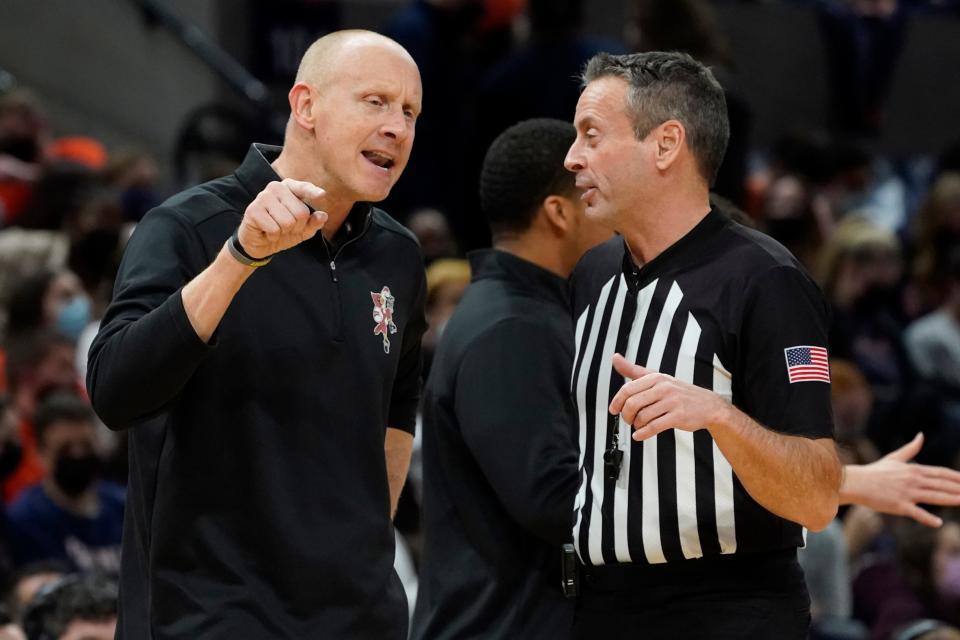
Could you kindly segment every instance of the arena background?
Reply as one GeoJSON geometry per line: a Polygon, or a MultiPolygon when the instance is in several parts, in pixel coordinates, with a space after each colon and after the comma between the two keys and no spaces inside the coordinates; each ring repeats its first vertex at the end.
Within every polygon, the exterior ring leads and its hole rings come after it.
{"type": "MultiPolygon", "coordinates": [[[[536,5],[557,20],[581,16],[552,36],[621,51],[635,50],[635,6],[659,7],[673,37],[697,30],[725,60],[711,60],[745,119],[734,123],[742,165],[727,196],[748,213],[745,219],[786,243],[817,278],[837,312],[831,334],[835,411],[845,462],[869,463],[926,433],[917,461],[956,468],[960,451],[960,352],[953,334],[929,334],[943,340],[943,361],[916,355],[907,336],[926,318],[954,315],[953,332],[960,332],[960,8],[959,0],[445,0],[479,6],[466,27],[417,59],[424,73],[425,104],[411,163],[384,208],[417,231],[427,255],[431,349],[470,275],[462,254],[486,243],[475,195],[479,160],[496,131],[479,127],[509,116],[513,95],[483,92],[497,83],[491,71],[533,42],[527,11],[536,5]],[[842,96],[861,90],[869,94],[865,110],[844,117],[842,96]],[[670,8],[682,5],[698,16],[698,24],[670,18],[670,8]],[[838,284],[839,274],[855,281],[863,294],[845,295],[838,284]],[[841,12],[830,35],[823,16],[841,12]]],[[[56,147],[24,180],[0,172],[0,183],[23,181],[33,192],[26,219],[0,202],[0,363],[25,338],[7,325],[18,290],[46,268],[60,275],[67,265],[80,276],[64,300],[85,296],[93,302],[87,326],[56,384],[80,384],[89,337],[108,300],[120,245],[148,206],[201,179],[230,171],[252,141],[279,143],[287,113],[286,93],[302,52],[315,38],[338,28],[363,28],[396,34],[399,16],[442,0],[0,0],[0,160],[8,96],[26,96],[26,111],[50,142],[81,137],[79,144],[56,147]],[[62,162],[81,164],[81,186],[69,204],[53,202],[62,182],[43,183],[48,172],[61,181],[62,162]],[[41,234],[26,247],[20,227],[41,234]]],[[[805,564],[813,598],[816,638],[920,638],[902,633],[903,623],[933,617],[960,624],[960,517],[948,508],[940,512],[947,524],[938,531],[859,507],[844,510],[825,535],[812,537],[805,564]],[[892,610],[909,611],[900,618],[884,617],[892,610]]],[[[101,555],[55,558],[38,568],[0,528],[0,581],[20,589],[26,574],[48,576],[78,569],[116,572],[118,539],[104,543],[101,555]]],[[[397,520],[408,592],[416,594],[419,482],[416,456],[397,520]]],[[[32,442],[32,408],[40,398],[19,393],[9,371],[0,380],[0,444],[14,431],[32,442]]],[[[125,438],[99,430],[103,475],[120,491],[126,476],[125,438]]],[[[108,619],[115,585],[97,579],[77,587],[108,619]]],[[[20,468],[2,483],[6,511],[40,471],[20,468]]],[[[17,621],[28,602],[13,590],[0,608],[17,621]]],[[[521,110],[524,116],[572,114],[572,102],[542,113],[521,110]]],[[[53,321],[37,314],[36,326],[18,327],[32,332],[53,321]]]]}

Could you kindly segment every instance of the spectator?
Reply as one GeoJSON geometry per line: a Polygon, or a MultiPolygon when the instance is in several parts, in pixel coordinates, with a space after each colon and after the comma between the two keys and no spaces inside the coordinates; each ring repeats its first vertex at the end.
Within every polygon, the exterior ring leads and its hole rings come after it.
{"type": "Polygon", "coordinates": [[[62,560],[78,571],[100,570],[113,573],[118,572],[123,514],[124,493],[118,486],[99,480],[101,462],[97,446],[97,435],[93,411],[85,401],[74,395],[58,393],[51,396],[38,408],[34,422],[38,453],[43,471],[42,483],[26,489],[9,509],[9,524],[15,561],[20,565],[41,560],[62,560]]]}
{"type": "Polygon", "coordinates": [[[813,269],[816,253],[822,243],[822,236],[811,208],[811,190],[800,176],[789,172],[773,177],[763,193],[760,217],[763,221],[767,233],[782,244],[809,270],[813,269]]]}
{"type": "Polygon", "coordinates": [[[949,172],[941,175],[934,183],[919,210],[913,222],[915,253],[912,266],[912,274],[918,286],[921,311],[925,312],[941,307],[949,292],[951,278],[948,261],[951,251],[960,245],[960,173],[949,172]]]}
{"type": "Polygon", "coordinates": [[[62,578],[44,587],[30,604],[24,616],[23,625],[28,640],[113,640],[116,631],[118,590],[114,582],[102,576],[84,576],[70,575],[62,578]]]}
{"type": "Polygon", "coordinates": [[[45,585],[57,580],[69,572],[69,568],[62,562],[49,560],[26,565],[17,570],[12,579],[10,588],[6,598],[6,606],[12,617],[16,620],[21,619],[25,609],[40,589],[45,585]]]}
{"type": "Polygon", "coordinates": [[[124,221],[134,223],[138,222],[148,210],[160,203],[160,199],[156,194],[159,175],[159,169],[156,162],[150,155],[130,150],[126,150],[111,157],[104,171],[106,181],[112,187],[121,191],[120,201],[124,221]]]}
{"type": "Polygon", "coordinates": [[[4,307],[0,312],[3,317],[1,324],[5,324],[6,305],[14,289],[24,280],[41,271],[58,271],[64,268],[67,263],[70,248],[68,238],[59,231],[27,230],[15,227],[0,230],[0,303],[4,307]]]}
{"type": "Polygon", "coordinates": [[[27,91],[17,90],[0,97],[0,227],[14,223],[23,211],[31,197],[33,185],[41,171],[41,164],[44,160],[44,150],[49,141],[49,133],[46,120],[35,97],[27,91]]]}
{"type": "Polygon", "coordinates": [[[852,214],[856,214],[877,226],[893,232],[901,230],[906,221],[906,190],[902,179],[893,172],[890,163],[884,158],[871,155],[863,145],[853,140],[842,139],[828,140],[820,158],[822,177],[817,186],[813,202],[820,223],[828,229],[852,214]]]}
{"type": "Polygon", "coordinates": [[[40,329],[19,336],[7,342],[6,355],[6,373],[13,407],[19,421],[18,431],[23,449],[23,455],[19,467],[2,483],[3,497],[8,505],[25,487],[40,481],[42,477],[42,470],[36,451],[34,430],[32,425],[37,406],[46,395],[55,390],[82,391],[76,371],[74,345],[70,340],[53,331],[40,329]]]}
{"type": "Polygon", "coordinates": [[[873,396],[867,380],[854,364],[846,360],[834,359],[830,361],[831,381],[831,400],[834,418],[835,436],[841,460],[844,464],[866,464],[877,460],[880,456],[876,447],[867,437],[867,427],[873,402],[873,396]]]}
{"type": "Polygon", "coordinates": [[[853,216],[839,225],[821,252],[819,275],[821,284],[833,308],[833,315],[829,341],[832,356],[849,360],[857,366],[869,382],[875,403],[867,433],[881,451],[889,451],[913,433],[912,426],[917,417],[908,415],[906,410],[912,383],[911,369],[902,340],[903,325],[899,285],[902,273],[900,246],[892,233],[859,218],[853,216]],[[899,428],[909,426],[910,435],[899,428]]]}
{"type": "Polygon", "coordinates": [[[466,260],[454,259],[443,259],[435,262],[426,270],[427,284],[426,315],[429,327],[423,338],[424,360],[424,378],[426,380],[433,354],[447,321],[452,315],[470,281],[471,273],[469,264],[466,260]]]}
{"type": "Polygon", "coordinates": [[[443,258],[455,258],[459,256],[459,249],[445,215],[436,209],[420,209],[413,213],[407,221],[407,226],[417,237],[423,252],[426,266],[437,260],[443,258]]]}
{"type": "Polygon", "coordinates": [[[960,523],[955,512],[943,513],[945,523],[940,529],[930,529],[909,520],[897,521],[896,533],[898,550],[896,561],[880,561],[863,569],[854,580],[854,614],[870,627],[872,640],[888,640],[896,629],[921,618],[936,618],[955,625],[960,621],[960,523]]]}
{"type": "Polygon", "coordinates": [[[7,336],[12,337],[40,329],[52,329],[72,340],[76,340],[90,320],[91,300],[84,290],[79,278],[71,271],[62,269],[56,271],[43,269],[24,278],[13,290],[7,306],[7,336]]]}
{"type": "MultiPolygon", "coordinates": [[[[81,374],[85,372],[87,352],[98,327],[98,319],[107,300],[101,300],[96,309],[78,277],[71,271],[62,268],[57,270],[41,269],[23,279],[14,290],[8,304],[9,317],[7,323],[8,340],[18,341],[19,336],[40,330],[51,331],[75,344],[75,371],[81,374]]],[[[103,428],[101,433],[114,444],[124,438],[103,428]]],[[[125,464],[113,465],[123,473],[119,477],[125,479],[125,464]]],[[[27,455],[33,458],[32,444],[27,455]]],[[[101,294],[108,296],[110,292],[101,290],[101,294]]],[[[115,460],[120,464],[125,460],[125,450],[123,460],[115,460]]]]}
{"type": "Polygon", "coordinates": [[[905,342],[914,367],[922,378],[935,390],[939,406],[939,431],[943,438],[939,445],[950,452],[948,458],[960,450],[960,242],[953,249],[943,275],[946,282],[944,301],[938,309],[909,325],[905,335],[905,342]]]}
{"type": "MultiPolygon", "coordinates": [[[[101,191],[104,184],[98,168],[106,159],[101,146],[100,152],[104,154],[103,159],[91,159],[86,162],[80,162],[78,155],[83,151],[75,150],[78,156],[69,156],[65,159],[50,161],[45,167],[34,187],[32,195],[23,212],[16,222],[17,226],[29,229],[60,230],[64,228],[68,219],[76,217],[77,213],[101,191]]],[[[94,155],[98,152],[92,151],[88,155],[94,155]]]]}
{"type": "Polygon", "coordinates": [[[834,225],[831,210],[814,206],[819,185],[827,180],[829,173],[829,138],[820,132],[800,129],[783,134],[773,145],[768,169],[758,172],[751,181],[751,200],[756,208],[754,212],[764,225],[767,233],[787,247],[812,273],[815,269],[816,255],[825,238],[829,235],[834,225]]]}
{"type": "Polygon", "coordinates": [[[46,150],[46,154],[51,162],[78,165],[89,169],[94,172],[100,172],[105,168],[108,160],[108,154],[106,148],[98,140],[85,136],[65,136],[52,141],[46,150]]]}

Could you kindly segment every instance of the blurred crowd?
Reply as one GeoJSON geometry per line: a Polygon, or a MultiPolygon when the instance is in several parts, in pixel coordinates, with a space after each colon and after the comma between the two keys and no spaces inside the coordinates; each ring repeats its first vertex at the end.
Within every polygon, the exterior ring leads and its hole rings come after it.
{"type": "MultiPolygon", "coordinates": [[[[763,148],[751,142],[752,106],[737,85],[737,66],[710,2],[698,0],[634,0],[620,40],[590,38],[581,32],[586,4],[573,0],[418,0],[400,9],[379,30],[404,44],[421,67],[425,104],[410,164],[385,206],[420,238],[428,268],[428,357],[470,279],[464,252],[490,243],[476,197],[477,174],[487,145],[507,126],[530,117],[572,118],[579,91],[576,75],[596,51],[684,50],[712,66],[727,93],[733,137],[715,189],[717,206],[768,233],[789,248],[818,280],[833,308],[830,344],[836,438],[845,463],[870,463],[924,434],[916,461],[956,468],[960,465],[960,137],[937,152],[890,157],[874,150],[884,126],[884,108],[912,11],[942,11],[944,19],[957,20],[955,3],[884,0],[820,0],[806,5],[817,16],[827,67],[830,120],[814,125],[785,122],[776,143],[763,148]]],[[[64,131],[46,117],[42,97],[21,86],[0,95],[0,580],[4,589],[0,617],[0,638],[113,638],[127,459],[124,436],[104,428],[90,408],[83,382],[87,351],[109,298],[125,240],[142,216],[172,190],[160,177],[175,174],[179,187],[229,172],[243,157],[251,130],[215,110],[196,115],[179,138],[175,166],[163,168],[149,152],[110,148],[80,132],[64,131]]],[[[855,507],[845,510],[826,532],[810,536],[802,559],[810,582],[816,638],[960,639],[960,512],[944,509],[939,529],[855,507]]],[[[415,460],[397,519],[409,581],[415,582],[421,481],[415,460]]]]}

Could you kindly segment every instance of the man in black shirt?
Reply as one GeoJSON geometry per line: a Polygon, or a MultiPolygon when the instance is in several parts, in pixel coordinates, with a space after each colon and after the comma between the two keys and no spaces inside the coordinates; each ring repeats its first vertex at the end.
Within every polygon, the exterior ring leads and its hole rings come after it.
{"type": "MultiPolygon", "coordinates": [[[[474,281],[444,334],[438,368],[426,387],[424,409],[424,549],[413,637],[565,638],[569,634],[573,603],[560,595],[559,543],[569,540],[570,514],[579,475],[573,434],[578,420],[568,394],[573,357],[573,326],[568,317],[562,279],[582,252],[609,236],[587,221],[571,229],[555,217],[583,211],[571,174],[556,173],[575,134],[570,124],[534,119],[505,131],[486,154],[480,198],[497,238],[496,249],[473,254],[474,281]]],[[[943,501],[928,491],[904,496],[901,485],[924,486],[945,471],[886,460],[886,466],[849,467],[844,481],[856,478],[857,492],[844,497],[885,511],[914,513],[916,499],[943,501]],[[899,506],[878,502],[897,494],[899,506]]],[[[616,596],[607,605],[617,607],[616,596]]]]}
{"type": "Polygon", "coordinates": [[[577,353],[571,382],[580,425],[580,486],[575,502],[574,543],[585,568],[575,632],[581,638],[741,638],[805,638],[809,619],[809,602],[795,554],[805,528],[823,529],[836,514],[841,471],[833,443],[826,344],[827,306],[816,285],[783,246],[710,210],[709,189],[725,150],[728,128],[723,92],[708,70],[685,54],[655,52],[625,56],[597,55],[587,67],[575,121],[578,136],[565,161],[583,192],[587,215],[622,234],[585,255],[571,279],[577,353]]]}
{"type": "Polygon", "coordinates": [[[424,546],[412,637],[425,640],[472,637],[491,638],[557,639],[568,636],[573,616],[572,601],[564,600],[560,586],[560,546],[570,538],[571,510],[578,479],[569,382],[574,349],[565,280],[584,251],[612,235],[604,228],[585,219],[572,174],[564,170],[561,162],[576,134],[569,123],[544,119],[525,121],[505,131],[489,148],[481,176],[480,200],[491,227],[495,248],[470,254],[473,279],[443,334],[423,398],[424,546]]]}
{"type": "Polygon", "coordinates": [[[119,638],[405,638],[408,618],[401,585],[392,567],[394,538],[390,520],[408,465],[418,398],[425,281],[419,248],[411,233],[368,203],[384,199],[408,160],[421,100],[420,76],[410,55],[394,41],[370,32],[346,31],[320,38],[305,54],[289,98],[292,112],[282,149],[255,144],[236,173],[177,194],[145,217],[126,249],[112,300],[90,354],[88,384],[95,410],[112,429],[130,428],[131,474],[123,544],[119,638]]]}

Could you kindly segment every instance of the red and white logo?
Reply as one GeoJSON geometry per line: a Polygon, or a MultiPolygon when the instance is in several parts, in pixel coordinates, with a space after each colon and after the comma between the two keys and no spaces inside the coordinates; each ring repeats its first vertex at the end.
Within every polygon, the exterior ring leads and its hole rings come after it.
{"type": "Polygon", "coordinates": [[[389,287],[384,286],[380,292],[371,292],[371,296],[374,304],[373,313],[373,318],[376,324],[373,331],[374,335],[382,335],[384,352],[389,355],[390,349],[390,344],[389,335],[397,333],[397,328],[393,320],[393,316],[395,303],[395,298],[391,293],[389,287]]]}

